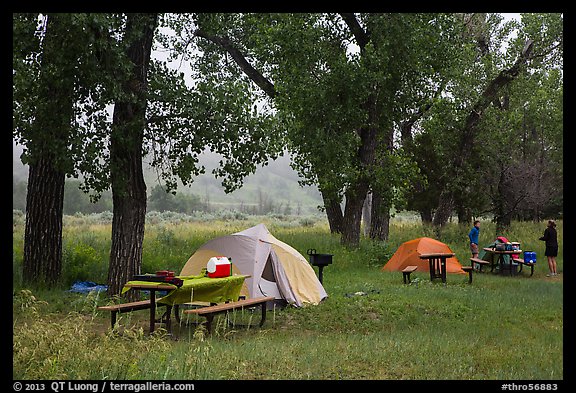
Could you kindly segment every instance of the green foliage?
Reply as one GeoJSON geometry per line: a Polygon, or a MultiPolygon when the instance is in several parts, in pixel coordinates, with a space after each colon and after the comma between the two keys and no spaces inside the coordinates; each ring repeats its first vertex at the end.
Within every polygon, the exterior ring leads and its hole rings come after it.
{"type": "Polygon", "coordinates": [[[63,248],[62,262],[63,266],[62,279],[65,285],[69,286],[75,281],[87,281],[106,282],[107,274],[107,264],[108,260],[102,255],[104,250],[98,251],[88,244],[83,243],[67,244],[63,248]]]}
{"type": "Polygon", "coordinates": [[[115,46],[115,41],[108,36],[117,33],[121,19],[115,14],[14,14],[13,67],[14,72],[13,85],[14,94],[13,107],[13,135],[15,140],[25,147],[22,159],[24,163],[31,163],[46,152],[50,152],[53,164],[60,170],[70,176],[75,176],[79,173],[86,175],[85,181],[99,191],[108,188],[91,179],[103,180],[95,175],[103,171],[101,157],[105,155],[107,119],[107,106],[114,97],[113,87],[124,65],[115,46]]]}
{"type": "MultiPolygon", "coordinates": [[[[359,18],[369,32],[368,44],[362,46],[359,53],[350,50],[349,43],[356,40],[342,20],[343,16],[334,14],[212,14],[198,16],[198,27],[210,35],[224,37],[249,57],[255,68],[274,84],[274,105],[278,110],[278,119],[286,130],[295,167],[304,178],[303,184],[318,184],[319,188],[339,199],[346,187],[352,187],[359,177],[369,176],[397,191],[388,195],[390,203],[403,187],[400,177],[405,179],[402,164],[398,162],[377,164],[386,171],[373,170],[371,162],[363,162],[359,152],[374,149],[373,142],[359,140],[360,129],[374,128],[378,134],[386,135],[400,119],[399,114],[408,112],[415,100],[423,101],[438,75],[427,70],[439,70],[446,66],[445,47],[439,44],[447,41],[434,38],[450,29],[451,18],[447,15],[427,14],[361,14],[359,18]],[[419,92],[419,97],[411,96],[413,92],[419,92]]],[[[226,68],[205,68],[209,78],[227,72],[236,76],[239,69],[225,60],[222,50],[211,42],[200,42],[212,64],[225,61],[226,68]]]]}
{"type": "Polygon", "coordinates": [[[251,95],[245,93],[251,89],[245,78],[226,72],[220,61],[210,53],[200,50],[190,54],[189,44],[197,45],[190,37],[190,15],[182,14],[164,18],[163,22],[171,33],[159,33],[158,42],[169,50],[171,58],[192,59],[190,78],[195,81],[193,87],[187,86],[181,73],[168,68],[164,62],[154,62],[150,86],[151,90],[149,108],[151,120],[149,138],[153,160],[151,165],[159,169],[168,191],[176,189],[176,178],[186,185],[192,183],[194,177],[204,172],[204,168],[198,165],[198,155],[207,149],[222,156],[218,167],[212,171],[215,176],[221,178],[226,191],[230,192],[240,187],[245,176],[254,172],[257,165],[266,163],[268,159],[276,157],[282,150],[280,141],[282,134],[266,111],[259,110],[251,95]]]}

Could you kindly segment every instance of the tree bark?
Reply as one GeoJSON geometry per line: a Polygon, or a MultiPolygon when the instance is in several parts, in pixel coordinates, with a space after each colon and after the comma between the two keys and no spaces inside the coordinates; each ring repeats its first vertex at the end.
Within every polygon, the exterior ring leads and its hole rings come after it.
{"type": "Polygon", "coordinates": [[[509,227],[511,222],[510,213],[508,209],[506,198],[506,192],[508,191],[506,185],[506,171],[503,165],[501,165],[498,178],[498,182],[496,186],[496,193],[494,202],[494,220],[496,224],[496,236],[504,234],[509,227]]]}
{"type": "Polygon", "coordinates": [[[346,201],[343,219],[343,224],[341,240],[341,244],[350,248],[358,248],[360,241],[360,235],[362,214],[362,210],[365,198],[369,188],[369,182],[365,179],[359,179],[346,191],[346,201]]]}
{"type": "Polygon", "coordinates": [[[422,209],[419,211],[422,222],[424,224],[429,225],[427,224],[432,224],[433,216],[432,211],[428,209],[422,209]]]}
{"type": "Polygon", "coordinates": [[[390,204],[382,198],[381,194],[374,192],[372,196],[372,219],[370,229],[369,237],[374,240],[387,241],[389,236],[390,214],[390,204]]]}
{"type": "Polygon", "coordinates": [[[25,285],[44,285],[51,287],[57,284],[60,278],[62,267],[62,222],[65,174],[53,166],[49,156],[41,158],[29,166],[29,173],[26,203],[26,215],[23,262],[23,280],[25,285]]]}
{"type": "Polygon", "coordinates": [[[362,215],[362,210],[366,196],[370,188],[370,171],[374,164],[375,153],[377,140],[377,127],[373,126],[375,123],[375,95],[371,94],[366,103],[369,115],[368,122],[368,126],[363,127],[359,130],[360,140],[360,145],[357,152],[358,166],[358,173],[357,178],[352,181],[345,193],[346,199],[343,221],[341,244],[351,248],[355,248],[359,247],[362,215]]]}
{"type": "Polygon", "coordinates": [[[362,217],[362,221],[364,225],[363,230],[365,238],[370,236],[370,232],[372,225],[372,202],[373,196],[372,192],[368,192],[365,199],[363,207],[362,217]]]}
{"type": "Polygon", "coordinates": [[[141,271],[146,208],[146,189],[142,169],[142,149],[147,101],[146,95],[147,77],[153,37],[157,21],[157,14],[128,14],[125,38],[130,40],[126,53],[133,65],[132,72],[128,81],[123,84],[123,90],[132,100],[116,102],[113,117],[113,127],[110,146],[110,165],[113,202],[112,243],[110,255],[108,278],[108,295],[118,295],[121,291],[123,284],[141,271]]]}
{"type": "MultiPolygon", "coordinates": [[[[369,234],[370,239],[383,241],[388,240],[390,220],[390,210],[392,207],[392,201],[387,200],[389,193],[385,192],[389,185],[376,184],[372,184],[372,195],[371,220],[369,234]]],[[[389,131],[381,137],[376,147],[381,151],[385,149],[386,153],[393,153],[394,148],[393,139],[394,132],[391,126],[389,131]]],[[[385,160],[379,159],[377,155],[375,158],[375,165],[382,167],[386,165],[385,160]]]]}
{"type": "Polygon", "coordinates": [[[338,234],[342,233],[343,223],[343,215],[340,203],[341,202],[331,197],[326,191],[320,190],[323,199],[324,205],[325,210],[329,224],[330,232],[338,234]]]}

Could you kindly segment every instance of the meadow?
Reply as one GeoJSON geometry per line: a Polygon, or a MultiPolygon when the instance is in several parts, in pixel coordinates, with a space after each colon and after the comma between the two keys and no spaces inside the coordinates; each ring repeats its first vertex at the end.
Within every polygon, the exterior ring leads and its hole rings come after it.
{"type": "MultiPolygon", "coordinates": [[[[558,258],[558,277],[548,277],[543,242],[538,240],[545,228],[545,222],[514,222],[504,237],[522,243],[522,249],[537,251],[538,261],[532,278],[525,271],[513,277],[487,273],[475,274],[471,286],[466,275],[448,275],[447,285],[430,281],[427,272],[414,272],[410,286],[403,284],[401,272],[382,272],[381,268],[404,241],[423,236],[435,237],[434,232],[410,215],[398,215],[392,220],[389,242],[373,242],[363,238],[359,249],[349,250],[339,245],[339,236],[331,234],[322,216],[298,217],[275,215],[256,217],[230,212],[216,216],[185,216],[177,214],[148,214],[144,244],[143,273],[166,269],[178,271],[199,246],[212,238],[239,231],[263,221],[275,237],[291,245],[304,255],[309,248],[334,255],[333,264],[324,269],[324,286],[329,296],[321,305],[272,310],[263,328],[230,328],[219,322],[211,338],[183,319],[170,336],[160,327],[152,336],[147,333],[147,311],[138,311],[120,316],[121,331],[110,329],[110,314],[97,310],[97,306],[109,302],[103,293],[77,294],[67,290],[76,279],[105,283],[110,245],[111,215],[66,216],[63,237],[63,281],[60,289],[23,288],[21,282],[21,270],[24,224],[23,215],[13,214],[13,379],[146,380],[540,380],[563,380],[563,222],[558,220],[560,251],[558,258]]],[[[462,264],[469,264],[468,227],[449,222],[439,239],[449,245],[462,264]]],[[[480,246],[490,244],[496,237],[494,224],[485,219],[480,234],[480,246]]],[[[240,316],[251,321],[251,314],[240,316]]]]}

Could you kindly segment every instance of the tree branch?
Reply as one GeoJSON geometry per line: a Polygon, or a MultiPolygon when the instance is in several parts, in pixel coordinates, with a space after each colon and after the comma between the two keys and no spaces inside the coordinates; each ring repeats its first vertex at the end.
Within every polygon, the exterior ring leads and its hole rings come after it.
{"type": "Polygon", "coordinates": [[[514,64],[508,69],[501,71],[495,79],[493,79],[483,92],[480,98],[473,108],[472,111],[467,120],[467,127],[469,121],[478,120],[480,115],[484,111],[497,95],[502,88],[513,80],[519,75],[521,67],[530,57],[533,47],[534,41],[528,39],[520,55],[514,64]],[[478,118],[477,120],[473,113],[478,113],[478,118]]]}
{"type": "Polygon", "coordinates": [[[357,43],[362,51],[363,51],[366,45],[370,40],[370,36],[360,25],[356,17],[353,13],[339,13],[345,22],[348,26],[355,38],[357,43]]]}
{"type": "Polygon", "coordinates": [[[511,67],[500,72],[497,77],[493,79],[483,92],[481,96],[471,110],[466,119],[463,129],[463,136],[461,140],[460,158],[455,165],[459,167],[462,162],[467,158],[464,152],[470,150],[466,146],[471,146],[473,142],[474,133],[484,111],[495,98],[502,88],[511,82],[519,75],[521,68],[530,58],[533,47],[534,41],[528,39],[519,57],[511,67]]]}
{"type": "Polygon", "coordinates": [[[237,48],[233,44],[228,38],[219,36],[211,35],[201,30],[196,30],[194,33],[195,36],[203,38],[221,47],[227,51],[236,63],[249,78],[267,94],[270,98],[274,98],[277,94],[275,90],[274,84],[265,77],[249,63],[243,53],[237,48]]]}

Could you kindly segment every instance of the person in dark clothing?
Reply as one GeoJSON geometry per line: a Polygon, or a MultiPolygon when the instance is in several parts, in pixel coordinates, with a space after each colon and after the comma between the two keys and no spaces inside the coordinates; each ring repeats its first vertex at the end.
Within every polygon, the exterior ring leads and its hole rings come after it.
{"type": "Polygon", "coordinates": [[[547,276],[556,276],[557,272],[556,257],[558,253],[558,244],[557,239],[556,224],[554,220],[549,220],[543,236],[538,239],[546,242],[545,254],[548,260],[548,264],[550,272],[547,276]]]}

